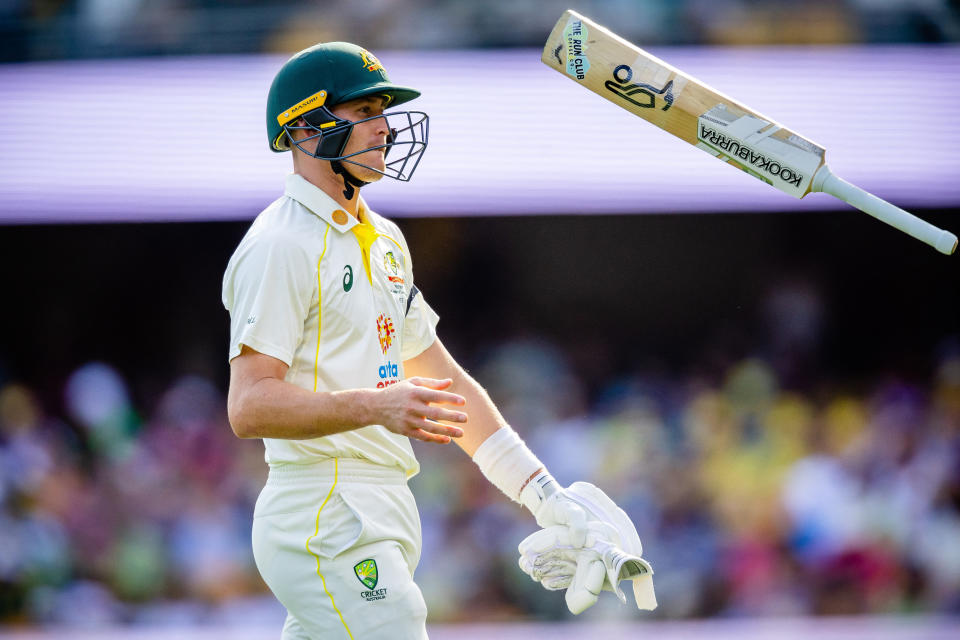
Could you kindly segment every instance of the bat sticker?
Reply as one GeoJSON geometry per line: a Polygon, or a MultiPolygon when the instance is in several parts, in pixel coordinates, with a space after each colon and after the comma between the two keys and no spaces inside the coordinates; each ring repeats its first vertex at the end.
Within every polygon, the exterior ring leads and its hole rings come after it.
{"type": "Polygon", "coordinates": [[[566,73],[582,81],[590,67],[590,63],[585,53],[587,47],[586,42],[588,36],[587,29],[580,20],[572,20],[564,30],[563,35],[566,45],[566,73]]]}
{"type": "Polygon", "coordinates": [[[673,104],[674,100],[673,87],[674,81],[670,80],[662,89],[657,89],[651,85],[642,83],[628,84],[633,76],[633,70],[629,65],[621,64],[616,67],[613,72],[613,80],[606,81],[604,86],[610,91],[616,95],[641,108],[654,108],[656,104],[656,96],[661,95],[665,104],[661,111],[668,111],[673,104]],[[646,102],[639,102],[632,97],[640,93],[646,97],[646,102]],[[621,78],[621,71],[624,73],[621,78]]]}
{"type": "Polygon", "coordinates": [[[772,137],[774,133],[782,130],[780,126],[749,114],[739,115],[727,109],[725,105],[719,104],[698,118],[698,129],[696,146],[765,182],[795,197],[802,197],[806,193],[813,175],[822,161],[822,156],[790,142],[772,137]]]}

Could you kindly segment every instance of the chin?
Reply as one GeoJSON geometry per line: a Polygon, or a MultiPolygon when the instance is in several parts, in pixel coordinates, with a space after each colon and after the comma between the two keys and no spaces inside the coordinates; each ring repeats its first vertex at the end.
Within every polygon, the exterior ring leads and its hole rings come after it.
{"type": "Polygon", "coordinates": [[[370,158],[364,158],[363,163],[376,170],[382,172],[386,170],[386,164],[383,156],[379,151],[374,154],[369,154],[370,158]]]}
{"type": "Polygon", "coordinates": [[[363,162],[368,166],[365,167],[354,165],[355,173],[359,179],[369,182],[374,182],[380,180],[383,176],[381,172],[385,170],[385,164],[382,162],[363,162]]]}
{"type": "Polygon", "coordinates": [[[383,174],[372,171],[364,170],[361,172],[366,175],[363,175],[359,178],[364,181],[369,183],[376,182],[383,178],[383,174]]]}

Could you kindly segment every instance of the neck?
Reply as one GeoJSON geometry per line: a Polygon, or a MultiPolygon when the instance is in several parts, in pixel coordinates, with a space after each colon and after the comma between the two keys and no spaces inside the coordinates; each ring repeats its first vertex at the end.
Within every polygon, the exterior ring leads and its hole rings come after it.
{"type": "Polygon", "coordinates": [[[298,162],[299,159],[295,156],[294,161],[294,172],[323,191],[340,205],[350,215],[357,217],[360,197],[359,189],[353,188],[352,197],[348,199],[344,193],[345,187],[344,178],[333,171],[330,161],[298,162]]]}

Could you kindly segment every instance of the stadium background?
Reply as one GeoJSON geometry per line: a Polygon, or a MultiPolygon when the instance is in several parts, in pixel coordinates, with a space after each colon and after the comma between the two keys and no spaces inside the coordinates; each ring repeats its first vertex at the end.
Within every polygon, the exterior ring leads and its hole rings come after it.
{"type": "MultiPolygon", "coordinates": [[[[592,479],[633,516],[657,574],[658,611],[642,616],[608,596],[576,625],[610,623],[679,637],[730,634],[729,619],[802,622],[825,636],[895,627],[908,638],[955,632],[960,611],[960,310],[958,262],[837,203],[795,203],[627,117],[642,141],[704,158],[704,179],[730,179],[747,196],[705,205],[697,178],[685,177],[652,210],[629,198],[557,208],[557,218],[494,184],[488,188],[499,209],[449,195],[422,217],[369,189],[375,208],[398,219],[415,254],[417,283],[441,315],[440,334],[453,353],[485,384],[506,415],[563,483],[592,479]]],[[[283,614],[258,578],[249,548],[249,515],[265,474],[260,442],[236,440],[225,419],[227,317],[219,302],[222,269],[253,215],[277,194],[253,195],[164,216],[145,199],[106,197],[121,187],[99,173],[103,195],[57,190],[107,155],[135,167],[148,162],[162,191],[165,162],[175,172],[177,156],[154,157],[138,141],[152,123],[120,113],[104,147],[71,148],[74,112],[68,88],[56,104],[11,125],[0,159],[0,284],[0,629],[93,629],[98,634],[192,627],[223,637],[261,627],[269,634],[283,614]],[[76,169],[48,171],[61,153],[75,153],[76,169]]],[[[567,2],[382,1],[378,2],[18,1],[0,2],[0,109],[12,109],[36,90],[16,79],[132,64],[249,61],[274,69],[286,54],[323,39],[356,40],[381,55],[396,80],[418,87],[416,73],[401,75],[386,61],[412,54],[436,55],[435,66],[460,56],[532,56],[567,2]]],[[[555,633],[594,633],[570,624],[561,597],[532,584],[515,567],[516,544],[534,524],[486,483],[458,448],[416,447],[424,470],[411,483],[421,508],[425,552],[418,574],[438,634],[485,637],[534,621],[555,633]]],[[[634,41],[696,57],[698,51],[770,51],[859,52],[868,56],[956,56],[960,25],[956,2],[938,1],[758,2],[754,1],[574,2],[574,7],[634,41]]],[[[898,201],[933,223],[957,232],[958,185],[948,182],[898,201]]],[[[517,148],[480,118],[475,129],[432,133],[464,151],[492,138],[504,162],[538,163],[539,149],[517,148]]],[[[840,154],[848,168],[916,162],[910,148],[934,142],[912,139],[873,158],[840,154]]],[[[502,175],[491,162],[457,166],[481,182],[485,173],[524,184],[542,202],[535,179],[502,175]]],[[[229,108],[211,118],[207,152],[232,134],[229,108]]],[[[901,105],[896,78],[864,102],[901,105]]],[[[211,175],[229,176],[236,156],[212,154],[211,175]]],[[[506,111],[552,108],[513,92],[506,111]]],[[[594,96],[579,96],[592,112],[612,117],[615,108],[594,96]]],[[[428,152],[413,184],[442,172],[428,152]]],[[[634,168],[638,176],[658,168],[643,155],[634,168]]],[[[554,200],[580,202],[577,184],[554,200]]],[[[279,191],[286,165],[280,162],[270,179],[279,191]]],[[[957,142],[956,124],[942,120],[946,139],[957,142]]],[[[184,160],[199,153],[192,139],[181,146],[184,160]]],[[[960,164],[946,155],[946,171],[955,175],[960,164]]],[[[251,147],[269,156],[259,137],[251,147]]],[[[483,95],[497,103],[496,86],[483,95]]]]}

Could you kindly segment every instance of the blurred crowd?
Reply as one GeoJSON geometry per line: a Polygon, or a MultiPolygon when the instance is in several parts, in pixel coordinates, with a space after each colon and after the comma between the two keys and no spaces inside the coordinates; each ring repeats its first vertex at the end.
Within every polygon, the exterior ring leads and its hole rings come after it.
{"type": "Polygon", "coordinates": [[[175,55],[295,51],[322,40],[351,40],[374,49],[401,49],[542,46],[545,36],[563,10],[572,7],[604,24],[614,24],[625,37],[649,45],[676,44],[824,44],[847,43],[950,42],[960,40],[960,8],[955,0],[589,0],[496,0],[474,1],[452,0],[201,0],[5,0],[0,3],[0,61],[151,55],[175,55]]]}
{"type": "MultiPolygon", "coordinates": [[[[634,518],[655,571],[660,617],[889,613],[960,613],[960,357],[944,357],[932,379],[921,385],[888,379],[857,390],[828,389],[804,393],[784,389],[772,366],[759,358],[730,364],[717,379],[644,373],[602,383],[592,399],[558,347],[540,340],[516,340],[493,348],[474,370],[509,419],[563,484],[588,479],[604,489],[634,518]]],[[[173,380],[151,408],[137,407],[123,373],[95,361],[77,368],[54,399],[11,381],[0,387],[0,624],[201,623],[279,615],[253,564],[249,536],[253,505],[267,473],[261,442],[235,439],[226,420],[224,391],[198,375],[173,380]]],[[[417,574],[434,622],[493,621],[534,616],[550,620],[567,616],[561,594],[545,592],[516,568],[516,544],[535,528],[532,518],[486,483],[458,447],[416,444],[423,471],[411,481],[424,525],[424,552],[417,574]]],[[[585,617],[639,616],[608,593],[585,617]]]]}

